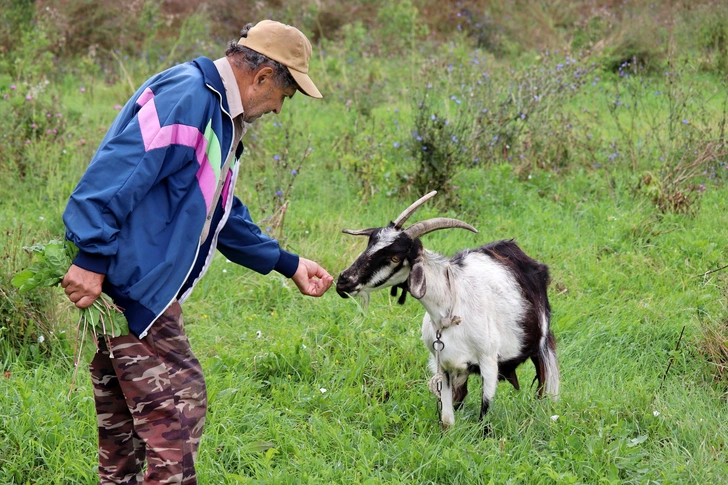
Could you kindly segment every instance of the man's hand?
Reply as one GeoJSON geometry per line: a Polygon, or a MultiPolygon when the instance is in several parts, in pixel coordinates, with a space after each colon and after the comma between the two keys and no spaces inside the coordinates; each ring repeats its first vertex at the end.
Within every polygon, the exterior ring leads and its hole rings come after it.
{"type": "Polygon", "coordinates": [[[89,271],[72,264],[63,279],[61,285],[64,289],[70,301],[74,303],[78,308],[86,308],[92,305],[95,300],[102,294],[102,284],[106,275],[89,271]]]}
{"type": "Polygon", "coordinates": [[[333,282],[333,277],[316,262],[303,258],[299,257],[299,266],[292,278],[301,293],[308,296],[318,297],[323,295],[331,286],[333,282]]]}

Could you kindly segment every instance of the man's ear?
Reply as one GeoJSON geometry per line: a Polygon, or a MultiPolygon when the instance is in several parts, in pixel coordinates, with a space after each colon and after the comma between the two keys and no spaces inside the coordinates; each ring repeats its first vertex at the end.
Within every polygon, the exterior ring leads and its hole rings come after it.
{"type": "Polygon", "coordinates": [[[269,66],[261,66],[255,74],[254,79],[254,84],[261,84],[267,80],[272,79],[274,73],[272,68],[269,66]]]}
{"type": "Polygon", "coordinates": [[[414,253],[414,258],[411,258],[412,264],[408,280],[409,293],[418,300],[425,296],[426,292],[426,280],[424,270],[423,259],[424,249],[419,240],[416,240],[417,243],[413,249],[414,253]]]}

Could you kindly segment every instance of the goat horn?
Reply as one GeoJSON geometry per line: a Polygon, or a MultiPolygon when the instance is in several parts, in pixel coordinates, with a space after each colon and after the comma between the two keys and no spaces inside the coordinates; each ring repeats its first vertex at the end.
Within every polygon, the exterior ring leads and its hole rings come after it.
{"type": "Polygon", "coordinates": [[[431,198],[438,192],[436,191],[432,191],[419,199],[411,205],[397,217],[393,224],[396,229],[400,229],[404,223],[415,211],[418,207],[431,198]]]}
{"type": "Polygon", "coordinates": [[[342,232],[347,234],[359,236],[369,236],[373,233],[374,229],[372,228],[367,228],[369,229],[355,230],[343,229],[342,232]]]}
{"type": "Polygon", "coordinates": [[[410,238],[415,239],[420,237],[426,234],[437,230],[451,228],[460,228],[469,230],[475,233],[479,232],[475,228],[468,224],[457,219],[445,218],[435,218],[418,222],[410,226],[404,231],[410,238]]]}

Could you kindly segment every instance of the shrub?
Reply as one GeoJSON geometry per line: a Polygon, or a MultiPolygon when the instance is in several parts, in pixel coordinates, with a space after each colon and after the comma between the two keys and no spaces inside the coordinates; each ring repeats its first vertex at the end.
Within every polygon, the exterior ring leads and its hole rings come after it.
{"type": "Polygon", "coordinates": [[[34,0],[11,0],[3,2],[3,7],[0,11],[0,58],[15,51],[19,42],[23,38],[17,34],[30,30],[35,8],[35,4],[34,0]]]}
{"type": "MultiPolygon", "coordinates": [[[[472,160],[475,140],[472,134],[472,120],[465,111],[456,111],[449,120],[439,109],[433,95],[425,90],[421,99],[413,109],[414,115],[412,136],[408,145],[410,154],[416,164],[416,169],[412,177],[412,184],[416,193],[423,194],[433,190],[438,190],[448,199],[451,192],[453,176],[472,160]]],[[[454,94],[453,105],[461,102],[454,94]]]]}
{"type": "Polygon", "coordinates": [[[626,65],[651,71],[659,70],[667,56],[667,50],[669,30],[657,23],[654,18],[648,15],[635,15],[629,21],[623,20],[612,36],[606,40],[606,47],[603,54],[603,65],[606,70],[616,73],[626,65]]]}
{"type": "Polygon", "coordinates": [[[383,41],[380,47],[385,54],[393,54],[400,55],[404,52],[412,52],[416,50],[417,41],[425,37],[429,32],[427,25],[423,23],[416,6],[409,0],[402,0],[397,2],[384,2],[377,12],[377,24],[379,28],[379,35],[383,41]]]}
{"type": "Polygon", "coordinates": [[[59,97],[47,79],[33,84],[7,84],[0,89],[3,93],[0,102],[0,127],[2,131],[2,139],[0,143],[0,174],[17,176],[22,179],[30,172],[33,160],[27,156],[28,149],[36,145],[41,145],[47,148],[50,156],[64,148],[67,122],[59,97]]]}
{"type": "Polygon", "coordinates": [[[701,15],[697,15],[697,24],[692,27],[697,30],[697,35],[693,34],[698,40],[698,46],[701,52],[701,62],[704,69],[719,72],[717,73],[728,74],[728,13],[723,6],[711,6],[704,11],[701,15]]]}
{"type": "Polygon", "coordinates": [[[452,62],[443,67],[435,65],[426,77],[435,79],[422,90],[421,99],[414,108],[410,153],[416,165],[415,172],[410,178],[418,193],[433,189],[449,192],[452,179],[459,170],[504,161],[511,164],[520,176],[537,169],[553,170],[567,167],[583,147],[575,141],[577,134],[571,123],[570,101],[577,96],[594,69],[584,57],[563,56],[545,51],[532,66],[516,69],[505,69],[487,61],[491,59],[478,52],[463,61],[453,57],[452,62]]]}

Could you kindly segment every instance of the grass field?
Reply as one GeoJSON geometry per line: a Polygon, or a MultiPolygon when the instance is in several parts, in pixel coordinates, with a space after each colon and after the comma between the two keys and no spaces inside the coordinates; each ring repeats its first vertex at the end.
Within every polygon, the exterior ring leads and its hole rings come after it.
{"type": "MultiPolygon", "coordinates": [[[[485,52],[464,36],[408,52],[407,63],[389,53],[367,56],[349,47],[359,41],[356,31],[326,48],[314,62],[326,99],[319,102],[298,95],[284,106],[284,114],[263,118],[248,136],[237,192],[263,227],[281,199],[275,192],[287,190],[288,210],[283,225],[270,228],[290,250],[317,261],[337,276],[364,248],[364,240],[341,234],[341,230],[385,225],[423,192],[412,181],[424,165],[416,143],[427,127],[416,125],[417,99],[430,92],[435,117],[469,121],[452,133],[470,158],[449,169],[447,186],[416,213],[415,220],[438,216],[459,217],[481,232],[441,231],[425,236],[424,246],[444,254],[511,237],[530,255],[551,267],[550,297],[562,379],[560,401],[536,400],[531,364],[519,368],[520,392],[502,382],[486,418],[492,430],[485,439],[479,417],[479,379],[472,378],[470,395],[454,426],[443,433],[438,422],[435,397],[428,391],[427,350],[419,338],[423,308],[411,297],[402,307],[385,291],[373,295],[368,310],[330,291],[319,300],[302,297],[291,282],[276,274],[258,275],[228,262],[220,255],[184,307],[186,329],[206,376],[210,405],[197,468],[201,484],[269,483],[478,484],[725,483],[728,476],[728,389],[719,350],[728,346],[726,294],[728,254],[724,75],[687,63],[671,69],[608,71],[595,64],[597,57],[531,52],[508,59],[485,52]]],[[[132,60],[113,82],[79,69],[52,79],[43,92],[25,103],[32,83],[0,73],[0,115],[4,115],[0,173],[0,253],[3,257],[0,320],[0,484],[96,484],[96,424],[88,365],[94,345],[86,345],[74,386],[75,315],[57,289],[22,298],[7,282],[31,260],[21,246],[61,236],[64,203],[133,84],[142,82],[151,64],[132,60]],[[27,137],[13,128],[43,117],[59,132],[27,137]]]]}

